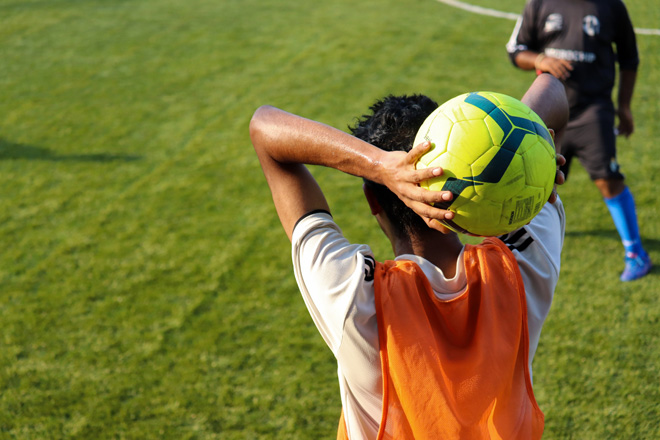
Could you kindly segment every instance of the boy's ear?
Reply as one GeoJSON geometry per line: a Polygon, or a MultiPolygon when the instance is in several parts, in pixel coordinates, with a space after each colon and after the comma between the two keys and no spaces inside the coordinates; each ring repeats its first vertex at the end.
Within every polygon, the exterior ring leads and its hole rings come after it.
{"type": "Polygon", "coordinates": [[[363,182],[363,190],[371,211],[372,215],[377,215],[382,212],[382,208],[378,202],[376,197],[371,188],[370,188],[363,182]]]}

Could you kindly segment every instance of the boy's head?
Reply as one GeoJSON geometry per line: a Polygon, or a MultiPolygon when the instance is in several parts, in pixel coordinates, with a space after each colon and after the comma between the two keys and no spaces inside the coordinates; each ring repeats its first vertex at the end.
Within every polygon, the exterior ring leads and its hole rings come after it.
{"type": "MultiPolygon", "coordinates": [[[[352,134],[358,138],[387,151],[403,151],[408,152],[412,147],[417,132],[425,120],[438,106],[436,102],[424,95],[400,96],[394,96],[390,95],[378,101],[370,107],[372,115],[363,115],[354,126],[349,127],[352,134]]],[[[379,204],[397,231],[410,235],[429,229],[422,219],[409,208],[395,195],[386,187],[365,179],[365,184],[374,194],[379,204]]]]}

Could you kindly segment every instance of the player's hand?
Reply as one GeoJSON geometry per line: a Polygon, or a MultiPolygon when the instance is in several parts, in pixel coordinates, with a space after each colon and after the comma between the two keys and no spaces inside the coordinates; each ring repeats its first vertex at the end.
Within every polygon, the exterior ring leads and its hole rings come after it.
{"type": "Polygon", "coordinates": [[[626,108],[620,107],[617,112],[619,119],[619,123],[617,127],[617,134],[622,135],[626,137],[630,136],[634,130],[634,124],[633,119],[632,112],[630,108],[626,108]]]}
{"type": "Polygon", "coordinates": [[[558,153],[556,155],[557,169],[555,177],[555,184],[548,200],[550,203],[554,203],[557,199],[557,192],[556,190],[558,185],[562,185],[565,181],[565,177],[564,173],[560,169],[561,166],[565,165],[566,161],[565,157],[558,153]]]}
{"type": "Polygon", "coordinates": [[[557,78],[561,80],[566,80],[570,75],[573,68],[572,63],[569,61],[552,57],[546,56],[539,61],[535,67],[543,72],[547,72],[551,74],[557,78]]]}
{"type": "Polygon", "coordinates": [[[436,220],[451,219],[455,216],[453,212],[432,206],[433,204],[450,201],[454,197],[450,191],[432,191],[419,187],[420,182],[442,175],[442,168],[428,168],[416,170],[414,165],[422,155],[431,148],[431,144],[427,141],[416,146],[407,153],[399,151],[389,152],[383,164],[385,172],[383,183],[411,209],[421,217],[429,227],[445,232],[447,230],[436,220]]]}

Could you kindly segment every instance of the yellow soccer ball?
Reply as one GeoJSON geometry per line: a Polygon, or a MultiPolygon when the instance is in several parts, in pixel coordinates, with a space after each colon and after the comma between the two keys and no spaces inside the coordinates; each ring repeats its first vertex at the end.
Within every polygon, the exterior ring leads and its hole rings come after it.
{"type": "Polygon", "coordinates": [[[432,190],[453,192],[453,200],[435,206],[455,212],[453,220],[443,220],[444,225],[456,232],[480,236],[495,236],[505,234],[526,224],[538,214],[550,195],[554,185],[556,167],[554,142],[546,126],[537,114],[519,100],[503,94],[491,92],[474,92],[458,96],[444,103],[427,118],[417,133],[414,146],[427,140],[433,144],[431,149],[422,156],[416,164],[416,168],[441,167],[445,170],[442,175],[421,183],[422,187],[432,190]]]}

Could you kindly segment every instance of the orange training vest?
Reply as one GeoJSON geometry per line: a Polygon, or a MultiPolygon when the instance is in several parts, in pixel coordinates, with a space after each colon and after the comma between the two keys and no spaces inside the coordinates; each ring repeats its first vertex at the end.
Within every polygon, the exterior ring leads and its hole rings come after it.
{"type": "MultiPolygon", "coordinates": [[[[543,433],[544,417],[534,398],[528,367],[528,336],[525,293],[518,266],[511,252],[498,239],[486,239],[478,246],[466,245],[464,263],[468,289],[458,297],[448,301],[438,300],[420,268],[411,261],[391,261],[377,264],[375,275],[375,299],[378,323],[383,381],[383,410],[378,439],[414,440],[463,439],[482,439],[525,440],[540,439],[543,433]]],[[[348,438],[342,413],[337,438],[348,438]]]]}

